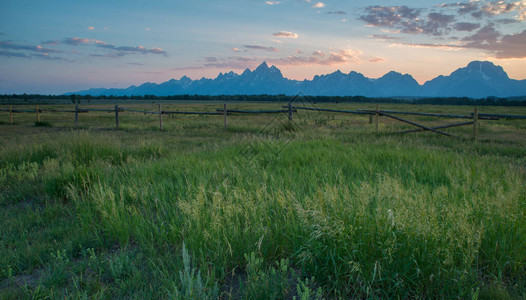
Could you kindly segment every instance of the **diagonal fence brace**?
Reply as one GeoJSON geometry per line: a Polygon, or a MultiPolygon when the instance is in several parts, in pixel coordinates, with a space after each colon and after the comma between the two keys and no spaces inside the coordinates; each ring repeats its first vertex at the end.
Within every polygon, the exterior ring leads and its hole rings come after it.
{"type": "Polygon", "coordinates": [[[450,134],[437,130],[433,128],[429,127],[407,120],[397,117],[387,114],[380,112],[379,111],[379,115],[382,115],[399,121],[410,124],[411,125],[422,128],[422,129],[427,130],[440,134],[447,136],[451,136],[450,134]]]}
{"type": "MultiPolygon", "coordinates": [[[[440,129],[456,127],[462,126],[471,125],[473,124],[473,120],[468,122],[457,123],[444,125],[433,127],[430,128],[434,129],[440,129]]],[[[419,132],[426,131],[426,129],[420,128],[418,129],[414,129],[402,131],[398,132],[398,133],[402,134],[407,133],[419,132]]]]}

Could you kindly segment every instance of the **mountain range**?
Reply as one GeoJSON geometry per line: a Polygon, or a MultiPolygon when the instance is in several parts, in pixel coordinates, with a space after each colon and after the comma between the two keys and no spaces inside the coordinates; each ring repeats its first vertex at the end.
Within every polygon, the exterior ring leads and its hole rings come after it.
{"type": "Polygon", "coordinates": [[[365,77],[363,74],[352,71],[348,74],[338,71],[324,75],[317,75],[311,80],[298,81],[285,78],[277,67],[268,65],[264,62],[252,71],[247,68],[243,73],[237,74],[232,71],[225,73],[221,73],[214,79],[201,78],[196,81],[184,76],[178,80],[173,79],[159,84],[153,83],[145,83],[138,86],[133,85],[124,89],[112,89],[99,88],[80,91],[68,94],[100,96],[100,95],[129,96],[150,95],[161,96],[190,94],[207,95],[255,95],[264,94],[275,95],[279,94],[294,95],[300,93],[313,96],[356,96],[379,97],[460,97],[481,98],[490,96],[503,97],[526,96],[526,80],[518,80],[510,79],[502,67],[486,61],[473,61],[465,67],[456,70],[448,76],[441,75],[421,85],[410,75],[392,71],[379,78],[374,79],[365,77]]]}

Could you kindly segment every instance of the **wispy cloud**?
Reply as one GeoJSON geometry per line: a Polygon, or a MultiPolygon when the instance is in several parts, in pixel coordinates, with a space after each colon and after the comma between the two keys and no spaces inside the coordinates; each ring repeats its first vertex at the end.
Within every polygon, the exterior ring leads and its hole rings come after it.
{"type": "Polygon", "coordinates": [[[420,9],[410,8],[406,6],[370,6],[365,9],[365,14],[360,16],[360,20],[364,21],[370,26],[391,28],[399,30],[400,32],[412,34],[425,34],[439,36],[449,33],[452,29],[451,25],[455,20],[455,16],[434,12],[429,13],[426,15],[422,16],[422,10],[420,9]]]}
{"type": "Polygon", "coordinates": [[[218,60],[218,58],[217,57],[209,56],[208,57],[204,57],[205,62],[211,63],[219,61],[218,60]]]}
{"type": "Polygon", "coordinates": [[[518,1],[509,3],[506,1],[495,1],[497,2],[492,2],[485,5],[481,8],[486,14],[492,16],[496,16],[512,12],[517,12],[516,19],[521,20],[525,20],[526,16],[526,1],[518,1]]]}
{"type": "Polygon", "coordinates": [[[108,51],[107,53],[94,53],[84,54],[75,50],[62,50],[46,47],[39,45],[25,45],[13,43],[12,41],[0,41],[0,51],[2,51],[2,56],[7,57],[32,58],[51,60],[59,60],[70,61],[66,55],[69,54],[83,55],[86,57],[117,58],[133,54],[151,54],[168,56],[168,53],[163,49],[158,47],[146,48],[142,46],[116,46],[100,40],[76,37],[72,37],[59,40],[49,40],[42,43],[42,45],[53,46],[58,46],[62,45],[78,47],[82,46],[89,47],[94,47],[108,51]],[[53,53],[62,53],[64,57],[52,56],[53,53]]]}
{"type": "Polygon", "coordinates": [[[167,52],[161,48],[155,47],[153,48],[151,48],[147,50],[148,53],[164,55],[166,56],[167,54],[167,52]]]}
{"type": "Polygon", "coordinates": [[[330,11],[325,13],[328,14],[341,15],[345,15],[348,14],[344,11],[330,11]]]}
{"type": "Polygon", "coordinates": [[[3,49],[0,48],[0,56],[2,56],[10,58],[14,57],[15,58],[29,58],[32,57],[24,53],[18,52],[14,52],[3,49]]]}
{"type": "Polygon", "coordinates": [[[445,50],[451,51],[455,50],[456,51],[464,49],[464,47],[459,45],[453,44],[442,44],[422,43],[393,43],[388,45],[388,47],[400,47],[421,48],[429,48],[445,50]]]}
{"type": "Polygon", "coordinates": [[[253,50],[259,50],[271,52],[278,52],[280,51],[276,48],[272,47],[268,47],[257,45],[244,45],[245,48],[253,50]]]}
{"type": "Polygon", "coordinates": [[[500,23],[504,25],[521,22],[526,19],[526,0],[516,1],[500,1],[473,0],[465,2],[437,4],[431,11],[419,8],[412,8],[405,6],[370,6],[365,8],[363,14],[358,18],[370,26],[381,28],[381,31],[391,33],[422,34],[435,37],[437,43],[429,42],[421,43],[403,42],[404,35],[395,38],[389,35],[368,35],[376,40],[391,42],[390,46],[400,46],[422,48],[433,48],[447,50],[478,49],[483,50],[496,58],[526,58],[526,31],[508,33],[512,27],[505,28],[497,27],[500,23]],[[499,30],[506,30],[507,35],[499,30]],[[455,32],[459,35],[449,35],[455,32]],[[465,33],[471,33],[468,37],[465,33]]]}
{"type": "Polygon", "coordinates": [[[384,34],[375,34],[367,36],[376,39],[374,40],[383,41],[392,41],[401,39],[400,37],[392,36],[384,34]]]}
{"type": "Polygon", "coordinates": [[[279,31],[281,32],[274,33],[273,36],[288,38],[290,38],[297,39],[298,37],[298,35],[299,34],[286,31],[279,31]]]}
{"type": "Polygon", "coordinates": [[[90,30],[90,31],[95,29],[94,26],[90,26],[86,29],[90,30]]]}
{"type": "Polygon", "coordinates": [[[305,56],[296,55],[284,57],[276,59],[270,59],[266,61],[277,65],[286,66],[292,65],[294,66],[317,65],[326,65],[331,66],[342,65],[351,64],[349,63],[357,64],[361,62],[358,56],[362,53],[355,50],[350,49],[344,50],[334,51],[327,53],[320,51],[314,51],[311,55],[305,56]]]}
{"type": "Polygon", "coordinates": [[[471,14],[472,17],[477,18],[477,19],[482,17],[482,13],[480,10],[479,5],[479,1],[470,1],[462,3],[464,2],[451,3],[447,4],[445,3],[437,5],[436,7],[445,8],[454,8],[457,10],[458,14],[462,15],[471,14]]]}
{"type": "Polygon", "coordinates": [[[265,58],[254,57],[238,56],[233,56],[225,59],[221,59],[221,60],[217,62],[203,64],[205,65],[201,67],[192,67],[192,69],[205,68],[219,68],[238,69],[253,68],[260,64],[265,58]]]}
{"type": "Polygon", "coordinates": [[[130,53],[138,53],[145,54],[150,53],[154,54],[167,55],[167,52],[161,48],[152,48],[148,49],[142,46],[116,46],[112,44],[100,43],[97,44],[98,47],[115,51],[118,56],[123,56],[130,53]]]}
{"type": "Polygon", "coordinates": [[[454,8],[459,15],[470,15],[476,19],[480,19],[484,17],[492,18],[493,17],[511,13],[515,13],[514,19],[521,21],[526,20],[526,1],[523,0],[519,1],[494,1],[490,2],[484,1],[475,1],[451,3],[447,4],[446,3],[438,5],[435,7],[446,8],[454,8]]]}
{"type": "Polygon", "coordinates": [[[68,60],[62,57],[48,55],[51,53],[63,53],[63,51],[43,47],[39,45],[35,46],[29,45],[24,45],[16,44],[10,41],[0,41],[0,56],[12,58],[33,58],[51,60],[61,60],[65,61],[68,60]]]}
{"type": "Polygon", "coordinates": [[[39,54],[34,54],[31,56],[37,58],[42,59],[49,60],[66,61],[71,61],[62,57],[52,56],[49,55],[49,53],[37,53],[39,54]]]}
{"type": "Polygon", "coordinates": [[[0,49],[4,49],[19,50],[34,52],[43,53],[59,53],[63,51],[61,51],[49,48],[45,48],[39,45],[35,46],[29,45],[22,45],[16,44],[10,41],[0,41],[0,49]]]}
{"type": "Polygon", "coordinates": [[[281,66],[297,66],[320,65],[336,66],[337,65],[356,64],[361,62],[359,57],[362,53],[361,51],[352,49],[347,49],[345,50],[337,50],[326,53],[322,51],[315,51],[308,55],[302,55],[303,51],[296,51],[296,55],[287,56],[279,58],[274,58],[253,56],[233,56],[225,58],[217,58],[217,62],[204,63],[204,67],[240,69],[258,66],[262,61],[281,66]]]}
{"type": "Polygon", "coordinates": [[[208,68],[204,66],[190,66],[188,67],[174,67],[169,70],[174,71],[179,71],[196,70],[200,70],[208,68]]]}
{"type": "Polygon", "coordinates": [[[365,9],[365,14],[360,17],[360,21],[361,20],[372,26],[385,27],[389,27],[393,28],[416,19],[420,15],[421,11],[420,9],[410,8],[406,6],[370,6],[365,9]]]}
{"type": "Polygon", "coordinates": [[[369,58],[369,62],[375,63],[380,62],[385,62],[386,60],[385,58],[379,57],[375,57],[370,59],[369,58]]]}
{"type": "Polygon", "coordinates": [[[268,5],[276,5],[281,3],[278,1],[266,1],[265,3],[268,5]]]}
{"type": "Polygon", "coordinates": [[[459,41],[453,42],[446,44],[420,43],[402,43],[390,44],[391,47],[398,47],[402,46],[418,48],[435,48],[445,50],[477,49],[486,51],[498,59],[502,59],[517,58],[522,59],[526,58],[526,30],[516,34],[508,34],[504,35],[500,33],[495,29],[492,23],[481,28],[474,34],[463,38],[459,41]]]}
{"type": "Polygon", "coordinates": [[[502,24],[506,25],[515,23],[519,23],[520,21],[516,19],[511,19],[507,18],[505,19],[498,19],[494,20],[495,23],[502,24]]]}
{"type": "Polygon", "coordinates": [[[468,48],[473,48],[487,50],[494,53],[495,57],[500,59],[507,58],[526,58],[526,30],[520,32],[522,33],[502,35],[490,24],[480,29],[474,34],[463,39],[463,41],[467,43],[462,46],[468,48]]]}
{"type": "Polygon", "coordinates": [[[488,45],[492,45],[496,44],[501,34],[497,32],[493,25],[488,25],[478,30],[475,34],[470,36],[463,38],[463,41],[467,42],[466,46],[473,48],[479,48],[484,47],[488,45]]]}
{"type": "Polygon", "coordinates": [[[518,34],[507,35],[503,36],[499,43],[495,45],[496,57],[501,59],[508,58],[526,58],[526,30],[525,30],[518,34]]]}
{"type": "Polygon", "coordinates": [[[49,41],[45,41],[40,44],[47,45],[53,45],[53,46],[61,44],[60,43],[60,41],[58,40],[47,40],[49,41]]]}
{"type": "Polygon", "coordinates": [[[325,7],[325,3],[322,2],[318,2],[311,7],[316,8],[321,8],[325,7]]]}
{"type": "Polygon", "coordinates": [[[95,55],[89,55],[95,57],[118,57],[133,53],[137,53],[148,54],[148,53],[162,55],[167,56],[168,54],[166,51],[158,47],[146,48],[142,46],[117,46],[113,44],[106,43],[106,42],[94,39],[83,38],[77,37],[71,38],[64,38],[61,43],[73,46],[88,45],[94,45],[99,48],[108,49],[114,52],[110,55],[101,55],[103,56],[95,55]]]}
{"type": "Polygon", "coordinates": [[[478,23],[460,22],[453,24],[454,29],[458,31],[466,31],[470,32],[476,29],[480,28],[481,25],[478,23]]]}
{"type": "Polygon", "coordinates": [[[71,38],[66,38],[62,40],[62,43],[75,46],[82,45],[86,45],[96,41],[92,39],[90,39],[77,37],[73,37],[71,38]]]}

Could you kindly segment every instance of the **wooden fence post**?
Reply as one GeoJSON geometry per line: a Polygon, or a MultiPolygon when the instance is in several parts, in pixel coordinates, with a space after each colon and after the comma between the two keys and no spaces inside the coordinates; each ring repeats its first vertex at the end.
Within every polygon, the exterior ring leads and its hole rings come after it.
{"type": "Polygon", "coordinates": [[[478,127],[479,126],[478,121],[479,117],[478,115],[478,111],[477,107],[474,108],[473,121],[473,140],[475,140],[477,139],[478,127]]]}
{"type": "Polygon", "coordinates": [[[74,121],[75,127],[76,130],[78,126],[78,104],[76,104],[75,107],[75,119],[74,121]]]}
{"type": "Polygon", "coordinates": [[[9,109],[10,123],[11,124],[13,124],[12,110],[12,106],[10,104],[9,109]]]}
{"type": "Polygon", "coordinates": [[[288,118],[289,122],[292,122],[293,120],[293,115],[292,104],[290,101],[288,104],[288,118]]]}
{"type": "Polygon", "coordinates": [[[119,129],[119,109],[118,105],[115,105],[115,111],[116,125],[116,129],[119,129]]]}
{"type": "Polygon", "coordinates": [[[377,134],[379,130],[379,106],[377,103],[376,107],[375,120],[375,130],[377,134]]]}
{"type": "Polygon", "coordinates": [[[36,112],[37,118],[37,122],[40,122],[40,114],[39,107],[40,106],[36,105],[36,112]]]}
{"type": "Polygon", "coordinates": [[[224,103],[224,129],[226,132],[227,128],[227,105],[228,104],[224,103]]]}
{"type": "Polygon", "coordinates": [[[160,126],[160,130],[163,130],[163,126],[162,113],[162,108],[161,103],[158,104],[159,118],[160,126]]]}

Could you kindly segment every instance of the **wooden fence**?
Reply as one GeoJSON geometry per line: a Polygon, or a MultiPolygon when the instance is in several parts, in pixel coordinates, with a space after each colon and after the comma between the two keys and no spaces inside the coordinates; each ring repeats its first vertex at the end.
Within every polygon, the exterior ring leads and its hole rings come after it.
{"type": "Polygon", "coordinates": [[[370,115],[370,123],[374,123],[375,131],[379,132],[379,119],[381,116],[396,120],[413,126],[418,128],[396,132],[402,134],[428,131],[445,136],[454,136],[441,130],[441,129],[472,125],[473,129],[472,139],[476,139],[478,134],[479,120],[520,119],[526,119],[526,115],[492,114],[483,114],[479,113],[477,108],[469,115],[411,112],[385,110],[380,110],[378,104],[375,110],[358,109],[353,111],[301,106],[295,106],[291,103],[276,110],[243,110],[227,109],[227,103],[223,104],[223,108],[215,111],[171,111],[162,109],[162,105],[159,102],[157,111],[152,111],[133,109],[118,106],[117,104],[113,109],[80,108],[76,103],[74,110],[62,109],[44,109],[36,105],[35,109],[13,109],[13,105],[8,108],[0,108],[0,111],[5,111],[9,113],[9,122],[13,125],[13,114],[20,113],[35,113],[37,122],[40,122],[40,114],[43,112],[70,113],[74,113],[74,127],[78,129],[79,114],[93,112],[114,112],[115,116],[115,128],[119,130],[119,115],[124,112],[131,112],[158,115],[160,129],[163,130],[163,115],[174,115],[178,114],[187,115],[222,115],[224,119],[224,129],[227,130],[227,116],[239,114],[287,114],[289,122],[293,122],[293,114],[300,110],[347,114],[370,115]],[[470,121],[441,125],[432,127],[417,123],[394,115],[410,115],[442,118],[463,119],[469,119],[470,121]]]}

